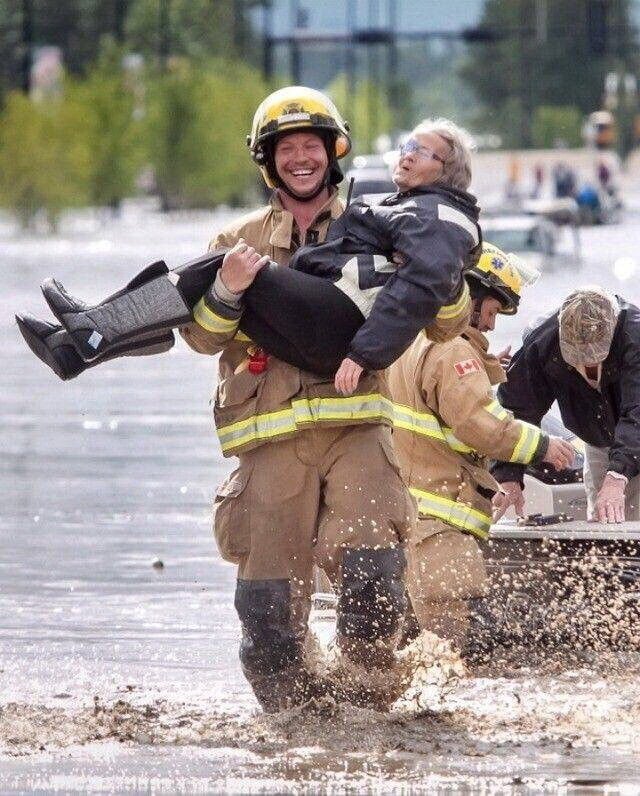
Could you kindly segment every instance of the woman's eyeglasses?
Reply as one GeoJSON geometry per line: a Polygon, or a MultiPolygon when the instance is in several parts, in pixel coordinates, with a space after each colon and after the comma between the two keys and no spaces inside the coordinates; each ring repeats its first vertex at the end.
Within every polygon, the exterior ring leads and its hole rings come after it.
{"type": "Polygon", "coordinates": [[[400,157],[411,154],[430,159],[436,160],[444,165],[447,161],[438,155],[430,148],[419,143],[416,139],[413,138],[408,140],[399,147],[400,157]]]}

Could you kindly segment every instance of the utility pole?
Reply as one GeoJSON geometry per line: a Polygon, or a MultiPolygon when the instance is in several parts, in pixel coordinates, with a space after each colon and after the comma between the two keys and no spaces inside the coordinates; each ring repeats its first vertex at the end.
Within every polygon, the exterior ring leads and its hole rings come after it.
{"type": "Polygon", "coordinates": [[[530,148],[532,141],[532,131],[531,118],[533,111],[533,105],[531,71],[531,62],[532,50],[529,44],[529,32],[531,28],[529,15],[530,7],[530,0],[519,0],[519,33],[518,37],[519,47],[519,66],[520,122],[520,145],[525,148],[530,148]]]}
{"type": "Polygon", "coordinates": [[[387,49],[388,59],[388,74],[387,87],[388,103],[393,115],[394,126],[397,130],[398,124],[397,116],[399,111],[398,104],[398,51],[396,31],[397,31],[397,5],[396,0],[388,0],[389,6],[389,29],[391,37],[389,41],[387,49]]]}
{"type": "Polygon", "coordinates": [[[346,59],[345,63],[346,81],[346,95],[347,107],[353,107],[353,101],[355,94],[356,70],[356,50],[352,44],[354,32],[356,27],[356,15],[355,0],[346,0],[346,29],[347,33],[345,41],[346,45],[345,50],[346,59]]]}
{"type": "Polygon", "coordinates": [[[30,0],[22,0],[22,49],[23,49],[21,61],[21,86],[23,91],[29,95],[31,85],[32,52],[33,46],[32,4],[30,0]]]}
{"type": "Polygon", "coordinates": [[[122,44],[124,40],[124,27],[127,10],[127,0],[115,0],[114,17],[114,37],[119,44],[122,44]]]}
{"type": "Polygon", "coordinates": [[[171,46],[170,19],[170,0],[159,0],[159,60],[161,72],[166,72],[168,58],[169,58],[171,46]]]}
{"type": "Polygon", "coordinates": [[[272,4],[271,0],[263,0],[262,4],[263,54],[263,75],[266,82],[271,81],[273,74],[273,25],[272,4]]]}
{"type": "Polygon", "coordinates": [[[299,85],[301,81],[301,65],[300,48],[296,39],[296,35],[301,23],[300,14],[299,0],[290,0],[290,16],[292,21],[293,37],[290,48],[290,72],[293,85],[299,85]]]}

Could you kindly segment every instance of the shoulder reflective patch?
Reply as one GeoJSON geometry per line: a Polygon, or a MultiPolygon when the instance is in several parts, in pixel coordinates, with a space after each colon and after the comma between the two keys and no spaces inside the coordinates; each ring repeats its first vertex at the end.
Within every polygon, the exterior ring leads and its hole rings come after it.
{"type": "Polygon", "coordinates": [[[459,377],[462,377],[474,372],[481,372],[481,367],[479,361],[474,358],[469,358],[471,359],[462,360],[454,364],[455,370],[459,377]]]}
{"type": "Polygon", "coordinates": [[[447,205],[442,204],[438,204],[438,219],[456,224],[465,230],[472,238],[475,245],[479,244],[479,239],[477,226],[461,212],[447,205]]]}

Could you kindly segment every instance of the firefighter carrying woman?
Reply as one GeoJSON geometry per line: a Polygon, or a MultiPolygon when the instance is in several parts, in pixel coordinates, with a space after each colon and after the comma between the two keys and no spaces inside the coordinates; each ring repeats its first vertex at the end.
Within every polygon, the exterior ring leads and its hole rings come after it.
{"type": "MultiPolygon", "coordinates": [[[[221,352],[214,413],[223,455],[238,456],[238,467],[218,491],[213,526],[222,556],[238,565],[235,605],[242,625],[241,663],[262,707],[272,710],[304,701],[318,686],[303,657],[314,562],[327,573],[338,594],[337,640],[344,656],[365,670],[390,669],[405,607],[404,548],[415,529],[415,506],[400,476],[391,438],[394,412],[382,372],[417,338],[450,339],[466,328],[472,306],[464,272],[476,264],[482,250],[477,205],[469,193],[470,155],[467,134],[450,122],[439,120],[421,123],[404,146],[394,177],[399,192],[378,200],[355,202],[344,212],[335,187],[342,177],[337,161],[351,148],[348,129],[334,105],[318,91],[294,86],[271,94],[257,110],[249,143],[251,152],[273,194],[269,204],[226,227],[213,239],[208,254],[171,272],[162,261],[147,268],[122,290],[93,308],[77,300],[51,279],[42,288],[60,326],[18,315],[19,326],[32,350],[62,378],[74,377],[91,365],[117,356],[151,353],[171,346],[176,325],[192,348],[207,355],[221,352]]],[[[564,464],[560,441],[548,442],[546,454],[558,468],[564,464]]],[[[543,456],[544,443],[526,450],[543,456]]]]}

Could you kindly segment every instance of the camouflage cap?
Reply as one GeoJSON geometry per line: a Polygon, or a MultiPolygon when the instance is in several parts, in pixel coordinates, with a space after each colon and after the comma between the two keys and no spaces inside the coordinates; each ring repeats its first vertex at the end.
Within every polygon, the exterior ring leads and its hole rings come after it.
{"type": "Polygon", "coordinates": [[[619,313],[619,304],[614,296],[598,286],[580,288],[568,295],[562,305],[559,314],[559,338],[562,357],[570,365],[577,366],[602,362],[609,353],[619,313]]]}

